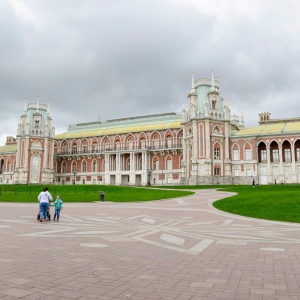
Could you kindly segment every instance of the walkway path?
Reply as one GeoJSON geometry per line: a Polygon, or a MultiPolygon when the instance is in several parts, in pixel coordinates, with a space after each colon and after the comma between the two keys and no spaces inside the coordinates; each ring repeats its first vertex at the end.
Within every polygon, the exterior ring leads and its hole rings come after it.
{"type": "Polygon", "coordinates": [[[59,222],[36,222],[38,204],[16,204],[0,203],[0,300],[26,299],[59,300],[66,299],[155,300],[160,299],[164,300],[261,299],[300,299],[300,224],[285,223],[259,220],[241,217],[221,212],[213,208],[211,202],[233,194],[211,190],[200,190],[193,196],[170,200],[136,203],[114,203],[104,202],[84,204],[66,203],[59,222]]]}

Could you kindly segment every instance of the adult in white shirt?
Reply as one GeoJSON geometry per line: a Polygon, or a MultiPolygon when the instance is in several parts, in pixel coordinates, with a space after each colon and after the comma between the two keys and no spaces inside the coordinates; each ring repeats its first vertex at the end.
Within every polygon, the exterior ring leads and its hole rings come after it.
{"type": "Polygon", "coordinates": [[[49,204],[52,200],[52,197],[48,190],[47,186],[39,195],[38,198],[39,203],[40,201],[40,222],[42,222],[42,219],[46,220],[47,218],[47,212],[49,205],[49,204]]]}

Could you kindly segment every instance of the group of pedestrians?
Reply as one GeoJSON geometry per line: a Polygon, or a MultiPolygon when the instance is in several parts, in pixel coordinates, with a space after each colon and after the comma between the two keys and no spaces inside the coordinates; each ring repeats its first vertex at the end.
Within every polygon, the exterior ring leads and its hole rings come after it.
{"type": "Polygon", "coordinates": [[[55,208],[55,212],[53,220],[55,220],[59,221],[60,213],[60,212],[63,207],[63,202],[61,199],[60,195],[57,195],[56,199],[54,203],[51,203],[52,199],[53,200],[52,196],[49,191],[47,187],[45,187],[43,191],[39,194],[38,199],[38,200],[40,204],[40,222],[46,221],[47,217],[47,212],[49,208],[49,206],[54,206],[55,208]]]}

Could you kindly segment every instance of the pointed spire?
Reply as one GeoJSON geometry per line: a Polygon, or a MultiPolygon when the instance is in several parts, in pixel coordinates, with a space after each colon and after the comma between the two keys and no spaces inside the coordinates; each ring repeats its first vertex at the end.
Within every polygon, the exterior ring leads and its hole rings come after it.
{"type": "Polygon", "coordinates": [[[39,96],[37,96],[36,105],[37,112],[39,109],[39,96]]]}
{"type": "Polygon", "coordinates": [[[192,83],[191,87],[190,94],[194,94],[195,92],[194,77],[194,72],[192,72],[192,83]]]}
{"type": "Polygon", "coordinates": [[[213,69],[210,71],[212,72],[211,79],[211,84],[210,91],[215,91],[215,85],[214,78],[213,69]]]}

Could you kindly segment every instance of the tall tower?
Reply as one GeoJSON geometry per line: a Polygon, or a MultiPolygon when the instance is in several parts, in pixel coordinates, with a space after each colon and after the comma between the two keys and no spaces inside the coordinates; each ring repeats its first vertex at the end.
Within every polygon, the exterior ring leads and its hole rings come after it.
{"type": "Polygon", "coordinates": [[[50,113],[50,104],[39,104],[39,98],[37,97],[36,103],[29,103],[25,102],[24,112],[21,116],[17,132],[17,153],[15,170],[14,175],[14,182],[22,184],[46,184],[53,183],[53,168],[54,146],[55,130],[50,113]]]}
{"type": "Polygon", "coordinates": [[[216,183],[216,179],[220,183],[230,181],[231,171],[230,167],[229,150],[230,112],[228,103],[221,97],[219,90],[219,81],[214,79],[213,70],[210,78],[201,78],[195,81],[192,74],[192,87],[188,96],[189,104],[187,111],[184,110],[182,115],[183,135],[183,147],[182,176],[183,184],[216,183]]]}

